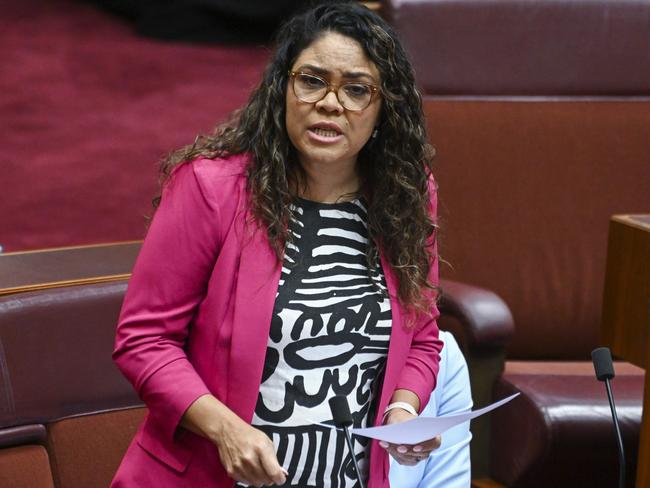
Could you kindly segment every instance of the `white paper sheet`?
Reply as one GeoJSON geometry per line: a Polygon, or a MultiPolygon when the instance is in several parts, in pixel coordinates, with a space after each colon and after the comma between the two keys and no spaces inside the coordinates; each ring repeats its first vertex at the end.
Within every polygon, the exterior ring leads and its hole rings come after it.
{"type": "Polygon", "coordinates": [[[350,429],[351,434],[359,435],[396,444],[416,444],[433,438],[448,429],[456,425],[471,419],[478,417],[499,407],[517,397],[521,393],[517,393],[480,409],[460,414],[438,417],[420,417],[404,422],[385,426],[365,428],[356,428],[350,429]]]}

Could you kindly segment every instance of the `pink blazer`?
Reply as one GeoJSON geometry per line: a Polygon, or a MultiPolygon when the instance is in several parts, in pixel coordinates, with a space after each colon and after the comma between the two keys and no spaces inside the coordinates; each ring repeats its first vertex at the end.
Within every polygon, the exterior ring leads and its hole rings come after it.
{"type": "MultiPolygon", "coordinates": [[[[234,484],[221,465],[216,447],[205,439],[177,427],[186,409],[200,396],[211,392],[248,423],[252,419],[261,380],[273,307],[281,270],[267,240],[265,231],[251,223],[247,196],[245,170],[249,160],[245,154],[219,160],[198,160],[177,169],[167,186],[136,263],[123,306],[117,331],[114,360],[148,406],[149,412],[130,446],[112,483],[112,487],[170,488],[187,487],[230,487],[234,484]]],[[[437,311],[430,317],[421,317],[414,327],[405,328],[403,311],[395,297],[396,281],[387,262],[381,257],[391,301],[393,322],[387,362],[378,411],[383,412],[395,388],[409,389],[417,394],[423,406],[434,387],[441,347],[436,324],[437,311]]],[[[371,449],[369,488],[388,487],[388,460],[386,451],[374,443],[371,449]]],[[[430,278],[438,283],[436,262],[430,278]]],[[[433,213],[435,209],[435,192],[431,191],[433,213]]],[[[379,413],[375,425],[382,420],[379,413]]]]}

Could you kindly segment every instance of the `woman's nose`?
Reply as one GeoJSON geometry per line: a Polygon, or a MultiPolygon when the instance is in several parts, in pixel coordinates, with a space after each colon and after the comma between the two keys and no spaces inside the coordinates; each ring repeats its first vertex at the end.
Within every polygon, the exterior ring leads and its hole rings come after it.
{"type": "Polygon", "coordinates": [[[344,109],[339,100],[336,91],[330,90],[318,103],[320,106],[322,108],[329,111],[333,111],[342,112],[344,109]]]}

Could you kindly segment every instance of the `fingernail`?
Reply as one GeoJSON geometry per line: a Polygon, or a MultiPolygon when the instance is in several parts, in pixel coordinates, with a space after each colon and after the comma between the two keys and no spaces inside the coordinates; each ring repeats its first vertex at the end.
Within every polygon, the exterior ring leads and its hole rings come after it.
{"type": "Polygon", "coordinates": [[[417,445],[413,447],[413,452],[421,452],[423,450],[422,447],[423,446],[417,445]]]}
{"type": "Polygon", "coordinates": [[[405,453],[409,450],[404,446],[398,446],[397,449],[398,452],[401,453],[405,453]]]}
{"type": "Polygon", "coordinates": [[[281,470],[285,476],[288,476],[289,473],[288,472],[285,468],[281,468],[281,470]]]}
{"type": "Polygon", "coordinates": [[[383,441],[380,441],[379,444],[382,448],[388,448],[389,446],[389,444],[383,441]]]}

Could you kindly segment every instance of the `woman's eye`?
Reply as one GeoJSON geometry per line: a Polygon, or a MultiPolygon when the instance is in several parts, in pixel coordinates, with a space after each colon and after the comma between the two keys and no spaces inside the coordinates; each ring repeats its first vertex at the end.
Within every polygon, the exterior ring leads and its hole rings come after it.
{"type": "Polygon", "coordinates": [[[306,75],[299,75],[299,82],[304,86],[308,88],[315,89],[323,88],[326,84],[318,78],[312,76],[306,75]]]}
{"type": "Polygon", "coordinates": [[[346,84],[344,87],[345,92],[348,96],[355,97],[367,97],[370,93],[370,89],[367,85],[359,84],[346,84]]]}

